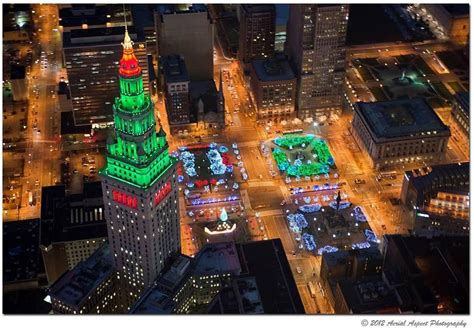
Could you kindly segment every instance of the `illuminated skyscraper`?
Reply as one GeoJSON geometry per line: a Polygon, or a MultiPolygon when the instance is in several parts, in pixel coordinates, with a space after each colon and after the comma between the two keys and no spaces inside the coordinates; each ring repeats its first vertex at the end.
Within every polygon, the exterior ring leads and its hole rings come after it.
{"type": "Polygon", "coordinates": [[[166,136],[162,127],[157,134],[152,101],[149,95],[144,93],[141,68],[134,53],[132,42],[126,30],[123,44],[123,55],[120,61],[119,79],[120,97],[116,99],[113,107],[115,127],[115,138],[109,138],[107,142],[107,165],[101,170],[105,215],[107,223],[109,243],[118,278],[131,288],[130,295],[136,298],[142,289],[150,286],[164,266],[168,258],[180,252],[180,236],[177,177],[176,172],[176,161],[169,156],[166,136]]]}
{"type": "Polygon", "coordinates": [[[326,115],[337,114],[342,111],[343,99],[343,83],[345,75],[345,42],[349,10],[349,5],[337,4],[299,4],[290,6],[286,47],[298,79],[297,101],[298,117],[305,118],[326,115]]]}
{"type": "Polygon", "coordinates": [[[245,65],[249,65],[251,60],[260,59],[264,59],[270,57],[274,54],[275,34],[275,17],[276,13],[275,9],[275,5],[265,4],[242,4],[240,7],[239,57],[240,61],[245,65]]]}

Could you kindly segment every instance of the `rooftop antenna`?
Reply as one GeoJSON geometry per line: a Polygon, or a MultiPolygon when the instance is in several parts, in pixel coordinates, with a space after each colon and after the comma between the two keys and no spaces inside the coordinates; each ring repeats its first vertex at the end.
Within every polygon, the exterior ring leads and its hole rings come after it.
{"type": "Polygon", "coordinates": [[[124,41],[122,44],[125,50],[126,49],[133,49],[133,42],[130,37],[128,33],[127,22],[126,17],[126,13],[125,4],[123,4],[123,12],[124,16],[125,32],[124,41]]]}
{"type": "Polygon", "coordinates": [[[124,19],[125,29],[128,33],[127,29],[127,25],[126,14],[126,10],[124,2],[123,4],[123,11],[124,19]]]}

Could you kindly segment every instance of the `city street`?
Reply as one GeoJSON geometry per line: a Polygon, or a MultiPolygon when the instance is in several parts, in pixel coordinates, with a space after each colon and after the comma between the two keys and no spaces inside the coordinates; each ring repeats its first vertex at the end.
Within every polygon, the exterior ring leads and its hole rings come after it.
{"type": "Polygon", "coordinates": [[[37,47],[41,56],[41,62],[32,64],[32,68],[29,77],[30,100],[27,117],[27,128],[25,160],[22,182],[23,186],[19,212],[4,213],[4,221],[21,219],[25,220],[39,217],[41,201],[41,187],[55,184],[60,178],[59,160],[61,151],[58,146],[60,120],[56,95],[57,85],[61,73],[62,53],[60,32],[52,30],[58,28],[57,11],[57,5],[35,5],[34,19],[38,29],[37,35],[38,45],[33,44],[33,47],[37,47]],[[31,191],[35,202],[33,206],[29,206],[29,195],[31,191]],[[43,68],[47,64],[47,69],[43,68]]]}

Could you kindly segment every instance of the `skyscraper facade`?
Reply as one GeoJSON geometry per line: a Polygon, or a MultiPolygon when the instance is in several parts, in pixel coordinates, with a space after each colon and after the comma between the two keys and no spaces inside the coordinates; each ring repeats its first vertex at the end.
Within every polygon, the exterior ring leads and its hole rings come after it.
{"type": "Polygon", "coordinates": [[[142,70],[134,53],[132,41],[126,31],[123,47],[123,55],[120,61],[119,79],[120,97],[116,98],[113,108],[116,138],[109,138],[107,142],[107,165],[101,170],[105,217],[107,223],[109,243],[117,276],[134,291],[133,296],[137,298],[142,289],[150,286],[164,266],[169,256],[180,253],[180,235],[176,161],[169,156],[166,135],[162,128],[157,134],[152,101],[149,95],[144,93],[142,70]]]}
{"type": "Polygon", "coordinates": [[[163,58],[162,57],[164,84],[165,91],[164,91],[168,121],[170,126],[190,123],[190,81],[186,66],[183,59],[178,55],[169,55],[163,58]]]}
{"type": "MultiPolygon", "coordinates": [[[[79,125],[104,124],[113,122],[112,108],[115,92],[119,84],[115,71],[120,59],[122,51],[120,44],[123,38],[123,27],[113,27],[111,28],[78,29],[63,33],[63,49],[72,101],[74,124],[79,125]]],[[[149,91],[149,82],[146,46],[145,42],[139,42],[135,55],[143,65],[142,74],[145,93],[149,91]]],[[[132,38],[137,35],[131,32],[132,38]]]]}
{"type": "Polygon", "coordinates": [[[345,75],[345,43],[349,10],[349,5],[333,4],[299,4],[290,6],[286,50],[291,59],[293,67],[298,79],[297,104],[299,118],[314,118],[318,116],[328,116],[332,114],[338,114],[342,111],[343,99],[343,83],[345,75]]]}
{"type": "Polygon", "coordinates": [[[258,59],[262,59],[270,57],[274,54],[275,40],[275,18],[276,14],[275,5],[267,4],[242,4],[239,9],[240,13],[239,49],[239,59],[244,65],[249,64],[251,60],[258,59]]]}

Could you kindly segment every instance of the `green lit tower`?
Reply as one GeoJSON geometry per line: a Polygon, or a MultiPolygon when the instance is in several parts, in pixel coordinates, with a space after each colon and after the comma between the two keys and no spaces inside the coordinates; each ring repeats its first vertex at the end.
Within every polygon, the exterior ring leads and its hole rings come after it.
{"type": "Polygon", "coordinates": [[[106,166],[100,170],[104,200],[105,216],[107,223],[109,243],[117,272],[118,279],[125,282],[129,287],[139,289],[130,291],[131,298],[137,298],[141,290],[151,286],[170,256],[180,253],[180,236],[178,190],[176,168],[176,161],[169,156],[166,135],[162,128],[157,133],[154,115],[154,106],[149,95],[144,93],[141,68],[134,54],[133,43],[126,29],[123,45],[123,55],[120,61],[119,77],[120,97],[116,98],[113,106],[115,129],[115,137],[108,137],[106,166]]]}

